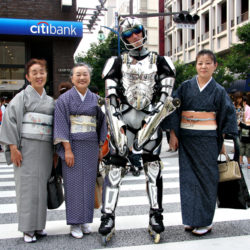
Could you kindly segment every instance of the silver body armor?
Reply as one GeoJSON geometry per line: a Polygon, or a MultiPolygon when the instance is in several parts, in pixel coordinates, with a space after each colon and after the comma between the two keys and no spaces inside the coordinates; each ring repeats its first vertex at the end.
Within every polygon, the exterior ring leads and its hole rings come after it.
{"type": "MultiPolygon", "coordinates": [[[[119,82],[115,77],[109,76],[114,68],[115,58],[109,59],[103,71],[103,77],[105,78],[106,94],[106,113],[111,135],[111,146],[113,153],[121,157],[125,157],[129,150],[134,149],[155,156],[159,156],[160,152],[161,138],[162,134],[158,131],[159,125],[164,118],[176,109],[171,96],[175,80],[174,76],[175,70],[170,58],[164,57],[165,63],[173,73],[171,76],[165,75],[161,77],[160,83],[160,94],[159,98],[155,98],[157,84],[156,79],[160,77],[157,74],[157,55],[151,52],[143,59],[138,61],[127,53],[122,55],[122,60],[121,71],[122,77],[119,82]],[[122,89],[123,97],[119,97],[118,86],[122,89]],[[152,102],[156,99],[159,100],[155,103],[152,102]],[[127,101],[123,102],[124,98],[127,101]]],[[[114,213],[119,194],[119,188],[122,180],[124,167],[113,163],[107,166],[107,172],[103,197],[104,202],[102,212],[107,213],[114,213]]],[[[144,162],[144,168],[147,184],[147,191],[151,209],[162,209],[161,204],[162,182],[161,170],[163,165],[159,159],[151,162],[144,162]]]]}

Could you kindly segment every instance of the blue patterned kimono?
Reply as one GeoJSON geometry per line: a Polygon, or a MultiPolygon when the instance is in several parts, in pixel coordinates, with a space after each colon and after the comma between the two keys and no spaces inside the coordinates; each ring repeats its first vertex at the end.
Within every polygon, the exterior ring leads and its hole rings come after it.
{"type": "Polygon", "coordinates": [[[215,209],[219,176],[217,162],[218,155],[221,149],[223,139],[221,135],[226,134],[238,135],[236,116],[234,107],[225,89],[221,86],[213,79],[209,83],[201,92],[199,88],[195,77],[190,80],[183,82],[176,92],[176,97],[180,98],[181,102],[181,107],[172,116],[171,122],[179,141],[180,190],[181,198],[181,205],[183,224],[195,227],[200,227],[212,224],[215,209]],[[181,111],[198,111],[215,112],[216,116],[217,130],[199,130],[180,128],[181,111]]]}
{"type": "Polygon", "coordinates": [[[56,103],[54,121],[54,143],[57,143],[57,152],[62,160],[62,168],[65,192],[66,212],[67,225],[91,223],[93,219],[95,188],[95,184],[97,173],[97,169],[99,149],[99,145],[101,141],[104,142],[106,138],[107,128],[105,116],[101,111],[97,104],[98,99],[97,95],[88,90],[83,102],[74,87],[64,94],[60,96],[56,103]],[[83,115],[87,117],[96,117],[97,129],[89,131],[72,133],[70,116],[83,115]],[[64,148],[61,142],[64,141],[69,141],[74,155],[75,163],[73,167],[68,167],[65,161],[64,148]]]}

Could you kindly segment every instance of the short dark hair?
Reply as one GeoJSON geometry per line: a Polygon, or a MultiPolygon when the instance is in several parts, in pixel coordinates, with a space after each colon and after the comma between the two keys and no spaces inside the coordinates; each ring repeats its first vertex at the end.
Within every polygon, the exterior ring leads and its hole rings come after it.
{"type": "Polygon", "coordinates": [[[39,59],[33,58],[31,59],[27,62],[25,67],[26,69],[26,74],[29,75],[29,71],[30,67],[34,65],[34,64],[38,64],[42,67],[44,67],[47,72],[47,63],[45,59],[39,59]]]}
{"type": "Polygon", "coordinates": [[[199,51],[196,57],[196,63],[197,65],[197,61],[200,56],[207,55],[211,58],[215,65],[217,62],[215,54],[210,50],[204,49],[200,51],[199,51]]]}

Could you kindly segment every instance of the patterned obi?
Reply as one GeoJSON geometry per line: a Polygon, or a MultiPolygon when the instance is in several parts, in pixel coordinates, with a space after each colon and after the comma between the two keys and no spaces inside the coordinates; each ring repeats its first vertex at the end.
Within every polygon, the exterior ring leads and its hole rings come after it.
{"type": "Polygon", "coordinates": [[[205,112],[187,111],[183,111],[181,115],[181,125],[180,127],[184,129],[201,130],[216,130],[217,128],[216,117],[216,113],[214,112],[205,112]]]}
{"type": "Polygon", "coordinates": [[[70,115],[71,127],[71,133],[79,133],[92,132],[96,132],[96,116],[77,115],[70,115]]]}
{"type": "Polygon", "coordinates": [[[22,131],[20,132],[27,134],[32,134],[47,135],[52,136],[52,130],[53,120],[53,116],[51,115],[44,114],[32,112],[26,112],[23,118],[22,127],[22,131]]]}

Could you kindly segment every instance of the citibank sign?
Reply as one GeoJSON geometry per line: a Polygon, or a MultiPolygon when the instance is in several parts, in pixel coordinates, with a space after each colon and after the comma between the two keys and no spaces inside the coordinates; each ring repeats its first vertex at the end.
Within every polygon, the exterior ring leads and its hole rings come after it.
{"type": "Polygon", "coordinates": [[[75,37],[82,37],[83,32],[83,26],[81,22],[62,21],[42,20],[19,19],[4,18],[0,18],[0,34],[17,35],[25,35],[40,36],[75,37]]]}

